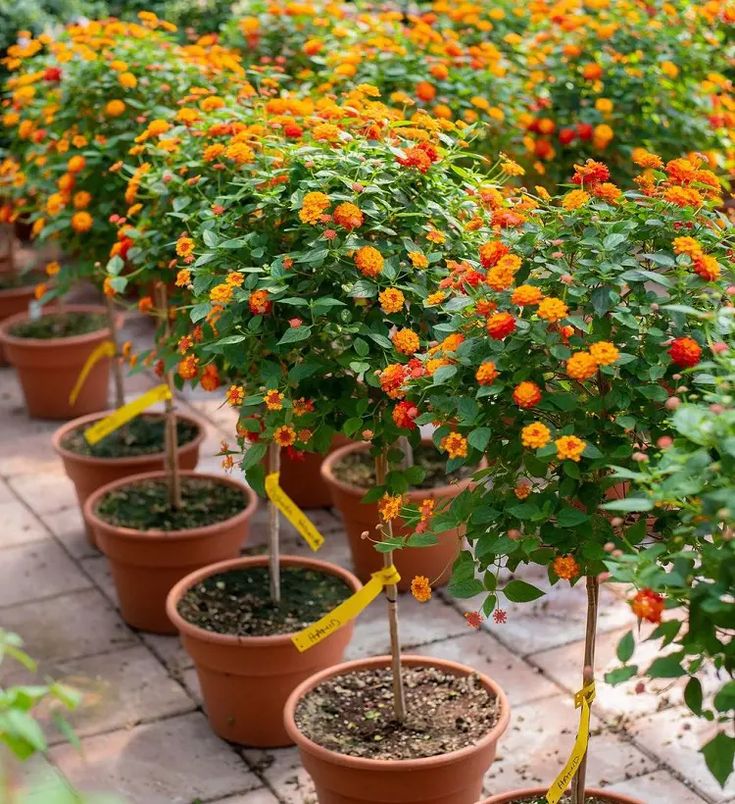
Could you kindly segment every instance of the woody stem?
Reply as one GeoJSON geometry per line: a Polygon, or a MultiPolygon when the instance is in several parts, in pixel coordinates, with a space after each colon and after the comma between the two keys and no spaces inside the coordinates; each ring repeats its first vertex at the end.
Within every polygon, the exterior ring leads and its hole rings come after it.
{"type": "MultiPolygon", "coordinates": [[[[587,595],[587,617],[585,635],[584,664],[583,675],[583,687],[594,681],[594,670],[596,635],[599,594],[599,577],[588,575],[586,579],[587,595]]],[[[588,748],[586,747],[585,752],[573,782],[573,804],[584,804],[585,800],[586,777],[588,748]]]]}
{"type": "MultiPolygon", "coordinates": [[[[280,566],[280,546],[279,542],[280,520],[278,507],[270,500],[268,506],[268,519],[269,523],[268,532],[269,555],[270,596],[273,603],[280,603],[281,599],[280,566]]],[[[268,448],[268,474],[280,472],[280,446],[275,443],[271,443],[268,448]]]]}
{"type": "Polygon", "coordinates": [[[107,309],[108,326],[110,331],[110,336],[114,346],[114,353],[112,361],[112,367],[115,391],[115,404],[116,408],[122,407],[125,401],[124,396],[124,386],[121,360],[121,356],[114,305],[112,298],[106,295],[105,298],[107,309]]]}
{"type": "MultiPolygon", "coordinates": [[[[404,722],[406,714],[405,698],[401,662],[397,597],[397,588],[396,584],[385,585],[385,595],[387,603],[390,639],[392,679],[395,719],[400,723],[404,722]]],[[[377,485],[384,485],[385,481],[387,462],[387,451],[384,450],[375,460],[376,479],[377,485]]],[[[388,569],[393,563],[393,551],[383,552],[383,566],[388,569]]],[[[389,521],[384,528],[388,538],[392,537],[392,525],[389,521]]]]}

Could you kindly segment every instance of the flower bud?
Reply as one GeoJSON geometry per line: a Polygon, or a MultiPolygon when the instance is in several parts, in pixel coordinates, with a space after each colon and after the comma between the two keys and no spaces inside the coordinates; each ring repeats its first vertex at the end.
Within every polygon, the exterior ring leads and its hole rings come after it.
{"type": "Polygon", "coordinates": [[[667,399],[665,403],[665,408],[671,411],[675,410],[681,405],[681,401],[678,397],[672,396],[667,399]]]}

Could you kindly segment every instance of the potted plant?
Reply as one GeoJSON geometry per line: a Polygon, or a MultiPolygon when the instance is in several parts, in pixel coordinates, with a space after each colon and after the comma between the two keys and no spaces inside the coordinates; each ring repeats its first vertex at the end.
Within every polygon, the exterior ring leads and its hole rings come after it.
{"type": "MultiPolygon", "coordinates": [[[[216,215],[184,214],[188,229],[176,243],[194,294],[191,315],[197,330],[181,336],[186,346],[178,368],[181,378],[197,381],[212,371],[231,384],[226,397],[240,412],[238,431],[245,456],[237,459],[253,487],[267,490],[275,500],[281,447],[327,447],[338,428],[345,435],[371,438],[376,473],[372,493],[382,500],[383,524],[373,537],[382,551],[382,565],[364,589],[373,598],[384,584],[387,593],[392,652],[384,678],[396,706],[380,718],[380,728],[391,729],[405,716],[392,545],[391,527],[408,484],[392,446],[402,433],[380,391],[379,368],[395,358],[394,343],[418,346],[419,335],[395,325],[410,315],[426,338],[431,310],[423,306],[430,277],[446,276],[441,257],[461,256],[464,241],[475,229],[468,224],[480,204],[466,193],[474,174],[462,172],[468,187],[457,187],[451,178],[456,146],[449,137],[442,153],[427,145],[428,131],[443,127],[431,118],[419,118],[412,127],[390,125],[396,115],[370,98],[370,87],[351,92],[344,108],[330,103],[321,111],[331,122],[306,117],[303,126],[266,135],[260,122],[228,114],[229,120],[208,128],[209,138],[197,146],[207,152],[235,130],[251,151],[220,152],[225,178],[234,155],[241,160],[233,179],[220,183],[214,196],[216,215]],[[419,198],[438,199],[419,213],[419,198]],[[268,455],[267,478],[262,459],[268,455]]],[[[482,771],[492,759],[495,741],[507,722],[507,704],[491,681],[480,681],[480,694],[488,716],[480,731],[493,735],[476,747],[474,737],[440,764],[468,762],[471,772],[459,800],[470,802],[480,794],[482,771]]],[[[271,508],[268,549],[272,600],[286,597],[275,510],[271,508]]],[[[328,615],[303,633],[290,636],[300,651],[318,650],[320,638],[351,617],[328,615]]],[[[401,790],[414,765],[406,761],[395,777],[401,790]]],[[[182,613],[181,589],[173,590],[168,604],[182,613]]],[[[458,685],[475,683],[470,668],[461,668],[458,685]]],[[[222,450],[231,466],[240,449],[222,450]]],[[[288,738],[296,739],[296,726],[286,724],[288,738]]],[[[404,432],[418,444],[418,430],[404,432]]],[[[420,479],[420,467],[406,476],[420,479]]],[[[185,642],[190,645],[191,629],[186,629],[185,642]]],[[[417,675],[432,675],[422,667],[417,675]]]]}
{"type": "Polygon", "coordinates": [[[36,318],[26,312],[17,314],[0,323],[0,339],[8,359],[16,369],[30,415],[37,418],[62,419],[106,409],[108,404],[109,357],[103,356],[92,365],[73,404],[69,398],[89,357],[111,337],[105,307],[93,305],[69,304],[62,307],[45,308],[36,318]]]}
{"type": "MultiPolygon", "coordinates": [[[[637,545],[623,544],[606,559],[613,580],[636,586],[630,598],[631,609],[640,624],[653,624],[646,629],[632,630],[622,637],[616,652],[622,663],[605,677],[611,685],[637,679],[641,687],[649,680],[686,680],[682,698],[692,713],[710,724],[700,751],[709,770],[723,788],[733,770],[732,694],[734,687],[729,633],[734,626],[730,597],[735,590],[732,571],[735,560],[735,473],[731,446],[735,431],[735,412],[733,405],[735,382],[735,354],[732,343],[733,307],[729,307],[729,345],[713,331],[709,345],[713,357],[682,373],[682,385],[669,400],[671,418],[663,434],[648,451],[636,470],[619,469],[619,477],[632,485],[626,508],[619,512],[617,502],[606,506],[621,517],[633,509],[657,520],[656,536],[637,545]],[[657,646],[657,656],[646,668],[635,662],[638,643],[645,641],[657,646]]],[[[623,520],[618,526],[624,535],[627,523],[623,520]]]]}
{"type": "MultiPolygon", "coordinates": [[[[123,617],[131,626],[156,633],[176,633],[165,611],[166,595],[176,582],[192,571],[213,562],[235,557],[247,536],[249,521],[257,506],[257,499],[250,489],[232,479],[212,474],[199,474],[179,469],[176,416],[171,393],[172,383],[170,370],[161,396],[166,400],[166,469],[122,478],[100,487],[87,498],[83,511],[85,519],[93,529],[95,543],[108,558],[123,617]]],[[[158,310],[167,328],[169,319],[165,289],[159,284],[158,310]]]]}
{"type": "MultiPolygon", "coordinates": [[[[477,255],[485,276],[475,285],[458,285],[444,303],[448,330],[464,338],[450,365],[436,370],[427,357],[402,388],[419,412],[414,421],[438,423],[434,441],[453,451],[459,464],[486,456],[488,469],[475,474],[476,485],[459,496],[431,527],[438,529],[466,521],[468,546],[455,565],[450,591],[460,598],[486,593],[482,610],[466,615],[477,627],[485,616],[501,624],[508,615],[498,606],[502,596],[514,603],[536,599],[544,592],[521,579],[499,573],[529,563],[547,567],[551,583],[586,581],[588,606],[581,688],[576,701],[581,710],[580,736],[568,764],[551,787],[560,796],[573,783],[572,802],[582,804],[585,795],[586,733],[594,690],[595,634],[601,572],[605,572],[606,545],[640,544],[654,525],[639,513],[622,534],[602,505],[626,493],[612,467],[635,468],[646,448],[660,436],[668,415],[667,401],[680,379],[681,369],[696,365],[707,350],[705,332],[725,327],[726,291],[733,270],[730,253],[732,231],[721,214],[709,210],[720,201],[717,180],[695,161],[675,160],[665,164],[654,154],[638,156],[644,168],[636,192],[622,193],[610,182],[606,166],[592,161],[576,167],[572,189],[559,198],[541,201],[481,248],[477,255]],[[496,270],[508,257],[516,267],[515,275],[496,270]]],[[[616,504],[620,510],[641,510],[626,498],[616,504]]],[[[510,800],[523,800],[527,792],[518,792],[510,800]]]]}

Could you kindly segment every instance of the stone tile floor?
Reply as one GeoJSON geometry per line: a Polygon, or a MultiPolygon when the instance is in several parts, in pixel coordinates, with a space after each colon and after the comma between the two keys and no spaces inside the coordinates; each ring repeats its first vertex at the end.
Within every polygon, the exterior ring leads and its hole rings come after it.
{"type": "MultiPolygon", "coordinates": [[[[81,751],[55,739],[48,757],[82,790],[114,791],[134,804],[307,804],[315,801],[308,776],[300,767],[295,749],[267,751],[242,749],[221,741],[210,732],[201,705],[195,671],[176,638],[142,634],[129,629],[118,616],[114,590],[102,556],[87,543],[73,490],[51,448],[50,436],[57,424],[28,419],[12,369],[2,368],[0,378],[0,626],[20,633],[44,672],[81,689],[84,703],[71,719],[81,739],[81,751]]],[[[523,785],[548,783],[562,764],[574,738],[577,720],[571,695],[578,683],[583,630],[583,589],[559,588],[535,604],[508,607],[508,622],[469,632],[462,614],[473,601],[455,601],[439,592],[424,606],[405,596],[401,601],[402,641],[406,650],[465,662],[496,678],[506,690],[513,708],[511,726],[499,746],[499,756],[485,778],[488,794],[523,785]]],[[[722,791],[710,777],[696,749],[704,737],[702,725],[687,716],[677,684],[636,694],[632,684],[614,689],[599,680],[589,772],[591,782],[637,796],[648,803],[690,804],[735,802],[735,782],[722,791]]],[[[199,468],[221,471],[215,453],[222,438],[231,438],[232,413],[210,397],[197,394],[178,401],[182,408],[192,407],[206,422],[208,434],[199,468]]],[[[597,675],[615,665],[615,641],[634,621],[618,590],[604,590],[597,675]]],[[[377,601],[359,619],[347,658],[386,652],[387,642],[383,609],[377,601]]],[[[327,539],[325,558],[349,566],[349,556],[337,516],[326,510],[312,514],[327,539]]],[[[258,550],[262,545],[265,508],[261,507],[247,549],[258,550]]],[[[284,525],[284,552],[306,553],[309,549],[284,525]]],[[[132,397],[151,381],[141,374],[127,386],[132,397]]],[[[3,668],[5,682],[24,677],[3,668]]]]}

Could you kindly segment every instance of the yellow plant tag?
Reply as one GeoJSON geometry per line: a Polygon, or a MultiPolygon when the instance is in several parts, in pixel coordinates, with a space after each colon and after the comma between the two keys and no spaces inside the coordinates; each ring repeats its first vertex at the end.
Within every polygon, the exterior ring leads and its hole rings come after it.
{"type": "Polygon", "coordinates": [[[171,393],[167,384],[162,384],[155,387],[131,402],[119,408],[107,417],[96,422],[84,431],[84,437],[89,444],[93,445],[109,434],[122,426],[147,408],[156,403],[171,398],[171,393]]]}
{"type": "Polygon", "coordinates": [[[291,639],[298,650],[304,652],[317,644],[349,621],[357,617],[380,593],[384,587],[400,582],[400,576],[395,566],[391,565],[377,572],[373,573],[370,581],[354,594],[318,621],[300,632],[293,635],[291,639]]]}
{"type": "Polygon", "coordinates": [[[74,405],[83,386],[92,368],[98,361],[104,357],[113,357],[115,353],[115,346],[113,342],[108,340],[103,342],[90,354],[85,363],[69,396],[69,404],[74,405]]]}
{"type": "Polygon", "coordinates": [[[590,717],[591,713],[590,706],[595,697],[595,685],[593,681],[575,694],[575,708],[581,708],[579,728],[571,754],[562,770],[554,781],[547,794],[546,799],[548,804],[557,804],[567,790],[579,767],[588,745],[589,739],[590,717]]]}
{"type": "Polygon", "coordinates": [[[265,479],[265,487],[267,496],[284,515],[307,543],[312,551],[318,551],[324,542],[324,538],[316,527],[306,515],[288,496],[279,484],[279,473],[275,472],[267,475],[265,479]]]}

